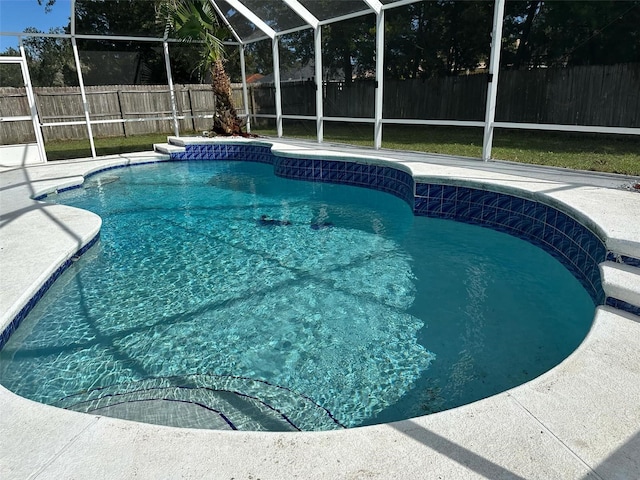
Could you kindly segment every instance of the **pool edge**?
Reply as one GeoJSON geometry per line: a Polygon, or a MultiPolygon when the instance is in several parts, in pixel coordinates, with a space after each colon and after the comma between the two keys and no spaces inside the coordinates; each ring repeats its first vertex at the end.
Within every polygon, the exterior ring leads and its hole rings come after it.
{"type": "MultiPolygon", "coordinates": [[[[640,413],[637,406],[639,375],[630,368],[629,360],[637,350],[640,328],[633,318],[598,307],[594,324],[602,323],[566,361],[537,379],[508,392],[456,409],[389,425],[359,428],[340,433],[268,434],[243,433],[239,435],[202,431],[188,431],[75,414],[21,399],[2,388],[0,402],[3,413],[0,426],[7,444],[0,459],[10,478],[19,478],[38,473],[44,478],[61,478],[72,473],[78,476],[100,478],[138,474],[151,478],[189,472],[196,477],[213,472],[222,476],[278,478],[296,475],[307,478],[334,478],[369,473],[387,478],[418,477],[427,471],[457,478],[476,478],[506,475],[525,478],[579,478],[597,475],[605,479],[610,471],[625,472],[628,479],[636,476],[640,468],[625,452],[635,451],[640,413]],[[575,376],[575,367],[595,361],[587,375],[575,376]],[[34,426],[36,434],[30,435],[28,425],[34,426]],[[120,459],[117,466],[111,461],[115,455],[120,459]],[[626,391],[618,391],[620,385],[627,385],[626,391]]],[[[619,241],[631,241],[620,236],[619,241]]]]}

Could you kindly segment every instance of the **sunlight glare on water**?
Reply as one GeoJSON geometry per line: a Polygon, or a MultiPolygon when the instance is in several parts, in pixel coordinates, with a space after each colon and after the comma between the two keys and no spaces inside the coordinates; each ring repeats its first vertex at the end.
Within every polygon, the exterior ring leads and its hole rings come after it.
{"type": "Polygon", "coordinates": [[[447,221],[414,217],[408,205],[391,195],[359,188],[274,178],[271,166],[239,162],[186,162],[143,166],[106,172],[88,179],[83,188],[47,199],[95,211],[104,218],[100,242],[64,273],[0,352],[0,382],[17,393],[40,402],[64,405],[63,398],[93,391],[116,393],[118,385],[137,385],[137,390],[167,392],[169,377],[208,379],[209,384],[189,385],[190,398],[173,398],[183,403],[196,402],[196,392],[234,392],[234,399],[218,397],[212,404],[237,412],[260,409],[292,418],[303,415],[295,409],[320,409],[325,420],[295,421],[310,430],[393,421],[449,408],[491,395],[531,379],[552,367],[573,351],[588,331],[595,307],[577,280],[549,255],[526,242],[483,228],[447,221]]]}

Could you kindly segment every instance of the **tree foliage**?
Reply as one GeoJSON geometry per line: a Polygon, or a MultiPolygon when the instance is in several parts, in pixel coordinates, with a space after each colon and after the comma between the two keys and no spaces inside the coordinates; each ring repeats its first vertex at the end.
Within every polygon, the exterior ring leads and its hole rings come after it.
{"type": "Polygon", "coordinates": [[[505,23],[503,62],[508,68],[528,68],[596,64],[632,63],[640,61],[640,1],[612,0],[598,1],[525,1],[507,2],[507,16],[505,23]]]}
{"type": "MultiPolygon", "coordinates": [[[[163,84],[167,81],[166,68],[161,45],[155,42],[146,42],[131,40],[77,39],[85,83],[91,85],[126,84],[163,84]]],[[[160,25],[156,20],[156,14],[162,3],[162,0],[76,0],[76,32],[81,34],[162,37],[164,33],[164,25],[160,25]]],[[[169,49],[173,80],[177,83],[198,83],[206,80],[196,67],[200,57],[199,49],[181,46],[169,49]]],[[[30,63],[30,70],[37,67],[36,62],[49,57],[58,57],[61,46],[68,52],[69,64],[74,64],[69,40],[54,39],[32,40],[36,37],[25,37],[26,50],[37,51],[37,55],[30,56],[38,61],[30,63]]],[[[73,75],[64,75],[64,85],[78,85],[77,76],[73,65],[73,75]]],[[[54,77],[43,76],[43,81],[35,84],[47,87],[45,79],[54,77]]],[[[46,0],[47,7],[52,6],[55,0],[46,0]]],[[[66,26],[66,33],[70,32],[70,26],[66,26]]],[[[42,5],[45,0],[39,0],[42,5]]]]}
{"type": "MultiPolygon", "coordinates": [[[[640,0],[507,0],[502,41],[502,67],[513,69],[640,62],[640,0]]],[[[488,64],[494,2],[482,0],[426,0],[387,10],[385,28],[385,75],[390,78],[428,78],[434,76],[463,74],[482,70],[488,64]]],[[[105,39],[79,42],[80,48],[93,53],[83,57],[83,72],[94,82],[108,82],[134,75],[133,81],[140,83],[165,83],[164,63],[156,45],[143,42],[116,42],[105,39]],[[122,59],[120,68],[114,58],[122,59]]],[[[322,26],[323,64],[332,77],[341,76],[346,80],[371,77],[375,69],[375,18],[372,14],[322,26]]],[[[77,0],[77,32],[101,34],[163,34],[154,18],[158,7],[177,0],[77,0]]],[[[29,42],[29,54],[34,62],[43,62],[37,75],[45,82],[73,82],[73,66],[65,59],[65,42],[46,40],[29,42]]],[[[280,62],[282,70],[300,68],[313,62],[313,32],[309,29],[280,37],[280,62]]],[[[174,82],[206,81],[203,69],[193,68],[199,63],[198,48],[175,47],[170,48],[174,82]]],[[[272,73],[271,41],[261,41],[245,46],[247,73],[272,73]]],[[[274,27],[279,27],[285,5],[273,1],[259,4],[261,14],[272,14],[274,27]]],[[[240,77],[239,62],[232,62],[227,66],[235,79],[240,77]]],[[[332,0],[314,0],[325,4],[324,9],[330,9],[332,0]]],[[[49,8],[56,0],[37,0],[49,8]]],[[[218,28],[216,36],[227,39],[228,34],[218,28]]]]}
{"type": "Polygon", "coordinates": [[[611,1],[553,2],[544,2],[538,14],[538,22],[534,24],[536,51],[539,57],[535,63],[551,66],[560,65],[610,64],[640,61],[640,1],[611,1]]]}
{"type": "Polygon", "coordinates": [[[201,66],[210,70],[213,91],[216,101],[216,108],[212,130],[216,133],[227,134],[242,134],[242,123],[237,114],[231,98],[231,86],[229,78],[224,67],[224,48],[220,38],[224,33],[220,27],[214,11],[208,0],[164,0],[158,10],[157,21],[167,27],[172,38],[177,38],[189,43],[197,43],[201,52],[200,61],[201,66]]]}
{"type": "Polygon", "coordinates": [[[339,74],[344,76],[344,81],[349,82],[354,78],[370,78],[375,70],[375,18],[372,14],[327,25],[322,31],[323,43],[323,63],[331,75],[339,74]]]}
{"type": "MultiPolygon", "coordinates": [[[[640,1],[610,0],[584,1],[569,1],[515,0],[506,2],[502,44],[502,67],[515,69],[572,65],[640,62],[640,1]]],[[[473,1],[435,0],[413,4],[389,11],[386,29],[386,43],[385,64],[387,75],[394,78],[415,78],[439,75],[454,75],[476,70],[488,64],[493,13],[493,2],[473,1]]]]}
{"type": "MultiPolygon", "coordinates": [[[[166,71],[161,44],[128,40],[114,40],[105,38],[93,40],[78,39],[78,46],[83,67],[86,67],[85,79],[88,84],[98,85],[105,84],[143,84],[166,83],[166,71]]],[[[115,0],[76,0],[76,32],[84,34],[105,35],[149,36],[158,38],[162,36],[162,29],[155,21],[157,1],[115,0]]]]}
{"type": "MultiPolygon", "coordinates": [[[[59,38],[49,37],[27,36],[23,42],[31,79],[33,85],[41,87],[60,86],[78,86],[78,78],[70,42],[59,38]]],[[[19,69],[11,69],[12,73],[10,79],[3,75],[2,86],[23,86],[22,74],[16,75],[15,71],[19,73],[19,69]]],[[[4,54],[20,56],[20,52],[16,49],[10,47],[4,54]]],[[[26,28],[25,32],[40,33],[36,28],[26,28]]],[[[51,29],[49,33],[63,33],[61,28],[51,29]]],[[[2,72],[9,72],[4,67],[2,72]]]]}
{"type": "MultiPolygon", "coordinates": [[[[24,82],[20,66],[16,64],[4,64],[0,63],[0,87],[24,87],[24,82]]],[[[9,56],[20,56],[20,52],[14,48],[10,47],[5,50],[4,55],[9,56]]]]}
{"type": "Polygon", "coordinates": [[[493,8],[491,2],[441,0],[439,1],[423,2],[390,11],[385,34],[387,38],[385,60],[387,75],[394,78],[421,78],[442,75],[453,75],[476,69],[489,57],[493,8]]]}

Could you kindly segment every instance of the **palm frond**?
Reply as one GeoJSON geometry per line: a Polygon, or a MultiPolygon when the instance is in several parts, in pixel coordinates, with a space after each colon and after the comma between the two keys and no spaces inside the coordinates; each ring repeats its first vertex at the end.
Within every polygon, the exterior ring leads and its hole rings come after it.
{"type": "Polygon", "coordinates": [[[218,36],[221,32],[215,11],[208,0],[167,0],[161,4],[158,13],[158,21],[166,22],[169,27],[169,35],[174,38],[189,43],[201,42],[204,46],[203,51],[202,62],[207,68],[214,64],[218,59],[224,59],[224,45],[218,36]]]}
{"type": "Polygon", "coordinates": [[[232,102],[230,80],[224,68],[224,47],[220,37],[223,31],[220,27],[217,16],[209,0],[164,0],[160,5],[157,12],[157,21],[162,22],[168,36],[185,42],[202,44],[200,68],[209,69],[212,75],[212,86],[216,101],[216,110],[214,117],[213,131],[226,134],[242,134],[242,122],[239,118],[232,102]]]}

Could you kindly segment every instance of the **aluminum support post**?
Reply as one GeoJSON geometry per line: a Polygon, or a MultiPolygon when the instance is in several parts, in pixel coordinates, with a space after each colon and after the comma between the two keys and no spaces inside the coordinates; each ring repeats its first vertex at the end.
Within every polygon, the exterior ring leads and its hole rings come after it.
{"type": "Polygon", "coordinates": [[[493,140],[496,104],[498,88],[498,81],[500,62],[500,56],[503,24],[505,4],[505,0],[496,0],[494,5],[493,26],[491,44],[491,48],[489,72],[487,92],[482,158],[485,162],[490,160],[493,140]]]}
{"type": "Polygon", "coordinates": [[[376,79],[374,125],[374,149],[381,149],[382,137],[383,96],[384,78],[384,31],[385,25],[384,10],[381,10],[376,16],[376,79]]]}
{"type": "Polygon", "coordinates": [[[279,46],[278,37],[274,37],[272,41],[273,61],[274,73],[275,95],[276,123],[277,134],[278,138],[283,136],[283,129],[282,108],[281,99],[280,76],[279,53],[279,46]]]}
{"type": "Polygon", "coordinates": [[[93,158],[97,157],[91,124],[90,120],[90,116],[87,99],[79,57],[76,40],[75,36],[71,35],[72,48],[76,67],[78,76],[80,90],[86,125],[87,130],[90,143],[91,152],[93,158]]]}
{"type": "Polygon", "coordinates": [[[239,45],[240,62],[242,82],[242,88],[244,108],[246,116],[246,129],[247,133],[251,133],[250,109],[247,86],[246,77],[245,49],[245,44],[239,45]]]}
{"type": "Polygon", "coordinates": [[[322,143],[324,134],[324,124],[323,101],[324,97],[323,92],[322,54],[321,31],[322,26],[318,25],[314,30],[314,42],[315,64],[316,105],[316,121],[317,139],[318,143],[322,143]]]}
{"type": "Polygon", "coordinates": [[[169,54],[168,42],[165,40],[163,43],[163,47],[167,77],[168,84],[170,93],[170,100],[172,112],[173,125],[174,129],[174,135],[179,137],[179,126],[177,116],[177,109],[176,98],[172,76],[169,54]]]}
{"type": "Polygon", "coordinates": [[[35,96],[26,59],[26,54],[21,36],[19,39],[19,49],[21,54],[20,65],[26,92],[28,102],[30,110],[30,114],[34,130],[40,161],[46,163],[47,159],[41,125],[37,109],[37,105],[35,100],[35,96]]]}

